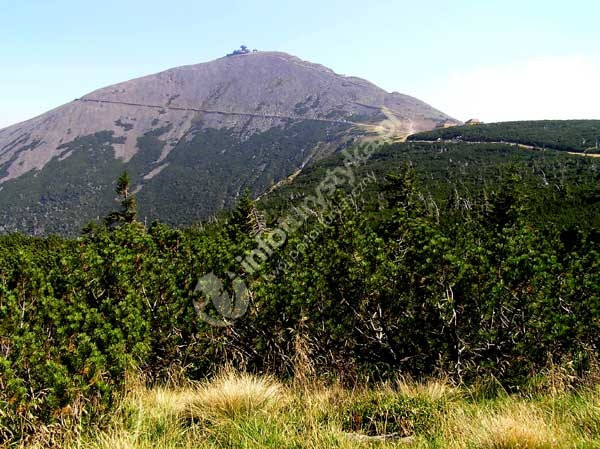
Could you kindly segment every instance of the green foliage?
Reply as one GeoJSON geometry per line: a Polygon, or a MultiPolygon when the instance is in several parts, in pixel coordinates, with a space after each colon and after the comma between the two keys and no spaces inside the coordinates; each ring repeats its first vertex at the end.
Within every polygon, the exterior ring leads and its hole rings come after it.
{"type": "Polygon", "coordinates": [[[148,222],[160,220],[174,226],[187,226],[212,217],[234,206],[236,198],[248,188],[253,196],[257,196],[301,166],[310,156],[309,151],[319,144],[330,145],[339,139],[339,134],[347,132],[350,125],[326,123],[308,120],[284,123],[267,131],[253,134],[248,139],[241,139],[239,134],[230,129],[203,128],[201,124],[194,126],[174,147],[165,159],[161,161],[161,155],[166,143],[165,135],[172,127],[171,123],[155,128],[138,138],[137,145],[139,149],[127,162],[115,158],[114,144],[123,144],[123,138],[115,137],[113,131],[105,131],[78,138],[61,146],[61,156],[50,161],[42,170],[30,172],[2,184],[0,195],[0,232],[5,233],[19,231],[34,235],[58,234],[65,236],[75,236],[86,223],[107,215],[115,207],[114,181],[124,170],[130,174],[132,188],[141,188],[137,194],[139,218],[148,222]],[[155,175],[150,178],[145,176],[154,171],[155,175]]]}
{"type": "Polygon", "coordinates": [[[450,127],[416,134],[409,136],[408,140],[417,141],[421,140],[434,141],[438,139],[447,140],[460,140],[472,142],[510,142],[542,148],[546,148],[566,151],[599,153],[600,133],[600,120],[569,120],[565,121],[549,120],[542,121],[525,121],[470,125],[450,127]]]}
{"type": "Polygon", "coordinates": [[[333,125],[312,121],[288,123],[261,133],[257,133],[242,141],[229,129],[209,129],[199,128],[192,131],[189,139],[185,139],[174,148],[165,162],[169,164],[158,176],[144,182],[144,187],[137,196],[140,204],[140,215],[152,220],[157,219],[174,226],[188,226],[232,208],[240,195],[248,188],[252,196],[257,196],[301,166],[308,156],[307,151],[319,142],[330,143],[336,139],[336,135],[349,127],[342,125],[333,125]]]}
{"type": "Polygon", "coordinates": [[[17,179],[3,183],[0,198],[0,222],[5,233],[19,229],[30,234],[72,234],[78,232],[82,225],[91,219],[103,216],[113,208],[114,194],[114,181],[123,169],[123,163],[116,159],[112,145],[123,141],[114,137],[113,133],[108,131],[78,138],[70,143],[62,145],[64,160],[54,159],[47,164],[43,170],[30,172],[17,179]]]}
{"type": "Polygon", "coordinates": [[[110,227],[115,226],[121,223],[133,223],[137,217],[137,209],[135,196],[130,193],[131,183],[131,179],[128,173],[125,170],[117,180],[116,192],[121,198],[121,202],[122,210],[119,212],[111,212],[105,219],[105,224],[110,227]]]}
{"type": "MultiPolygon", "coordinates": [[[[597,200],[598,194],[599,161],[594,158],[567,155],[558,151],[536,151],[520,149],[507,144],[477,144],[444,142],[440,143],[409,142],[382,146],[371,157],[368,164],[355,170],[356,178],[361,179],[372,172],[381,184],[390,173],[400,173],[408,167],[414,170],[415,182],[427,199],[430,207],[449,201],[460,202],[478,196],[485,198],[496,193],[497,187],[519,175],[523,191],[531,201],[530,208],[520,212],[527,214],[529,219],[541,222],[550,220],[564,225],[586,223],[591,227],[600,227],[600,211],[597,200]]],[[[343,164],[343,156],[338,153],[332,157],[320,161],[304,169],[292,184],[284,185],[262,200],[262,207],[276,215],[289,208],[289,202],[297,202],[305,195],[309,195],[326,176],[327,171],[343,164]]],[[[374,185],[367,187],[367,197],[373,200],[378,194],[374,185]]]]}
{"type": "Polygon", "coordinates": [[[433,428],[437,414],[441,408],[442,403],[438,404],[429,398],[419,397],[410,397],[399,394],[367,394],[350,404],[342,422],[342,429],[348,432],[359,432],[371,436],[393,434],[400,436],[410,436],[416,434],[425,435],[433,428]]]}
{"type": "MultiPolygon", "coordinates": [[[[3,441],[21,439],[41,425],[65,421],[93,422],[118,399],[128,367],[137,366],[151,381],[182,372],[193,378],[205,377],[225,363],[258,372],[272,372],[284,377],[299,373],[303,359],[313,371],[351,385],[363,378],[388,379],[401,371],[418,377],[442,372],[458,382],[472,383],[493,377],[504,389],[517,390],[549,363],[568,366],[576,374],[586,373],[596,360],[600,341],[600,180],[597,160],[549,152],[526,152],[504,145],[427,144],[412,143],[383,146],[354,174],[358,182],[371,170],[379,180],[351,200],[343,189],[331,197],[327,222],[309,212],[254,272],[244,271],[239,261],[258,247],[253,211],[264,206],[271,214],[258,236],[266,242],[290,204],[300,205],[330,170],[343,163],[341,155],[320,162],[264,202],[255,203],[245,194],[233,212],[211,223],[180,231],[156,222],[148,228],[132,220],[122,220],[119,226],[92,225],[77,239],[27,237],[17,234],[0,237],[0,432],[3,441]],[[230,327],[213,328],[199,320],[192,301],[204,299],[194,292],[199,277],[214,271],[232,291],[228,271],[241,277],[252,291],[248,312],[230,327]]],[[[404,432],[429,426],[429,405],[401,396],[391,402],[356,405],[366,432],[378,431],[389,408],[400,421],[389,423],[404,432]]],[[[116,186],[124,198],[131,198],[128,180],[123,176],[116,186]]],[[[210,303],[205,312],[219,317],[210,303]]]]}

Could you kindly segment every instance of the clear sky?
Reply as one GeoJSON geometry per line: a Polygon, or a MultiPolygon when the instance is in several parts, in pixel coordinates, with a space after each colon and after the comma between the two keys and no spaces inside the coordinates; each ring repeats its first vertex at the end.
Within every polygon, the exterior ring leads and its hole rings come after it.
{"type": "Polygon", "coordinates": [[[276,1],[128,0],[0,0],[0,128],[36,115],[103,86],[177,66],[206,61],[220,57],[242,44],[255,49],[284,51],[327,66],[339,73],[363,77],[390,91],[397,91],[418,97],[458,119],[479,118],[485,121],[554,118],[600,118],[600,2],[596,0],[387,1],[325,0],[276,1]]]}

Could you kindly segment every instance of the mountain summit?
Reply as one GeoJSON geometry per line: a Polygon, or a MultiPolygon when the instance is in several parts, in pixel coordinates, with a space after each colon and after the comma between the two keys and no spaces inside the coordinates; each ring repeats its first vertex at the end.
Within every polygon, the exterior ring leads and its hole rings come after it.
{"type": "Polygon", "coordinates": [[[251,52],[227,56],[210,62],[176,68],[100,89],[28,121],[0,130],[0,225],[4,231],[17,229],[29,232],[75,232],[83,222],[103,215],[114,206],[113,183],[121,170],[126,169],[132,174],[140,200],[142,217],[157,218],[176,224],[187,224],[206,217],[231,204],[244,188],[259,193],[315,158],[331,153],[348,142],[378,133],[400,138],[414,132],[429,130],[456,121],[413,97],[386,91],[363,79],[340,75],[325,67],[281,52],[251,52]]]}

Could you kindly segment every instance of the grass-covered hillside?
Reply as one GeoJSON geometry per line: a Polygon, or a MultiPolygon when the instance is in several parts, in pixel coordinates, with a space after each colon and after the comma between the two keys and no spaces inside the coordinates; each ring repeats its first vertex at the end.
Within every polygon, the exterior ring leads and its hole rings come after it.
{"type": "Polygon", "coordinates": [[[459,140],[471,142],[508,142],[541,148],[554,149],[564,151],[579,152],[600,153],[600,120],[545,120],[543,121],[520,121],[458,126],[420,133],[409,136],[408,140],[416,141],[423,140],[427,141],[446,140],[459,140]]]}

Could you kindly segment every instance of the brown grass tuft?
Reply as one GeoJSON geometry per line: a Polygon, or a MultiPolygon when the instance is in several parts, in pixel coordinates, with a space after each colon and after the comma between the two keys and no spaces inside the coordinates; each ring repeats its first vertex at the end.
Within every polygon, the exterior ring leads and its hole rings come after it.
{"type": "Polygon", "coordinates": [[[497,413],[482,417],[481,421],[474,424],[473,432],[474,432],[473,440],[478,448],[485,449],[548,449],[557,447],[560,439],[552,427],[529,407],[519,405],[497,413]]]}
{"type": "Polygon", "coordinates": [[[434,402],[444,399],[458,396],[458,388],[451,386],[446,380],[431,380],[425,383],[416,382],[410,379],[404,378],[400,378],[396,384],[396,390],[400,395],[408,397],[415,397],[424,398],[434,402]]]}
{"type": "Polygon", "coordinates": [[[199,388],[196,398],[193,402],[191,409],[192,416],[199,418],[211,418],[220,417],[233,418],[246,414],[263,410],[272,410],[286,402],[283,388],[278,382],[267,376],[258,377],[250,374],[227,371],[208,383],[199,388]]]}

